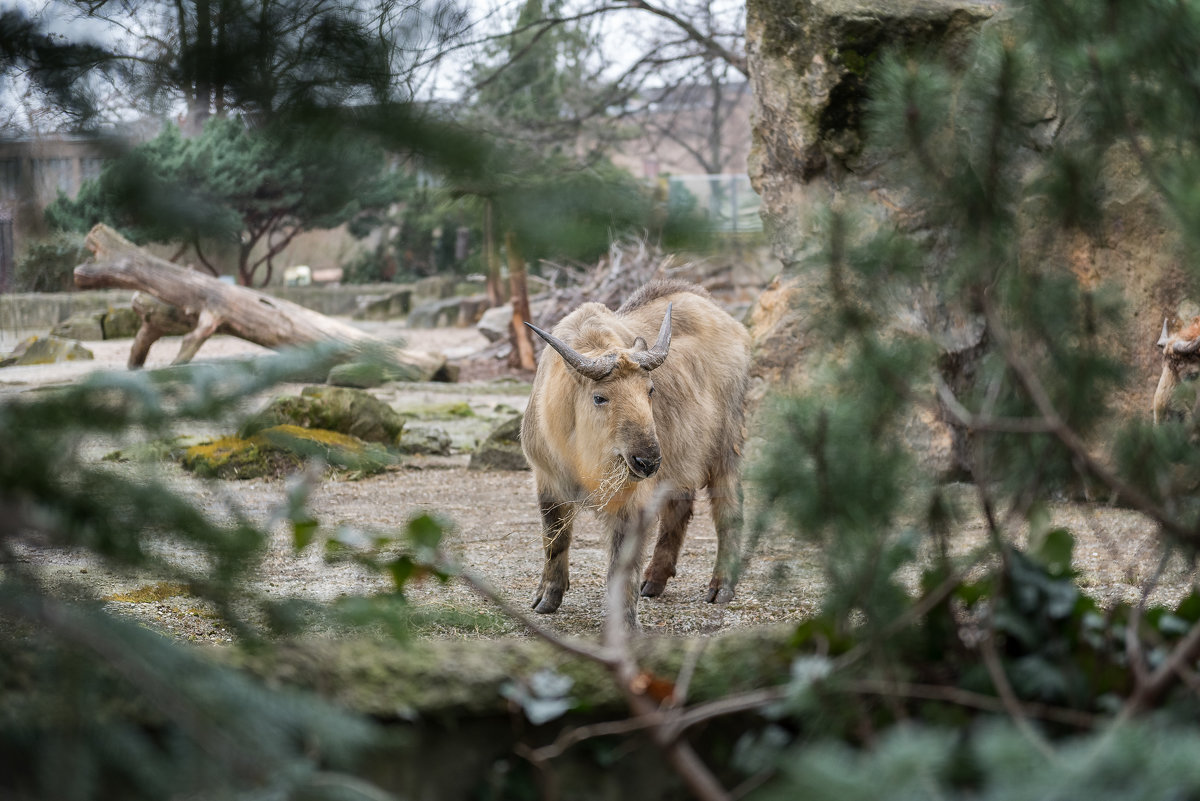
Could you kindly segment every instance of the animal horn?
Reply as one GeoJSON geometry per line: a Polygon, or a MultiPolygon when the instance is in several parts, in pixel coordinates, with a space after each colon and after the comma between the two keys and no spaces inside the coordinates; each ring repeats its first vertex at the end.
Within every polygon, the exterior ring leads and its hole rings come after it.
{"type": "Polygon", "coordinates": [[[1200,348],[1200,337],[1187,342],[1175,342],[1173,345],[1173,351],[1179,355],[1188,355],[1195,354],[1200,348]]]}
{"type": "Polygon", "coordinates": [[[539,336],[558,353],[570,367],[585,377],[598,381],[608,376],[615,367],[615,359],[611,357],[597,358],[584,357],[560,339],[528,322],[524,323],[539,336]]]}
{"type": "Polygon", "coordinates": [[[1167,344],[1169,332],[1168,329],[1168,318],[1164,318],[1164,320],[1161,334],[1156,344],[1160,348],[1167,344]]]}
{"type": "Polygon", "coordinates": [[[662,365],[668,354],[671,338],[672,304],[669,303],[655,344],[648,350],[631,354],[631,358],[635,361],[646,371],[650,371],[662,365]]]}

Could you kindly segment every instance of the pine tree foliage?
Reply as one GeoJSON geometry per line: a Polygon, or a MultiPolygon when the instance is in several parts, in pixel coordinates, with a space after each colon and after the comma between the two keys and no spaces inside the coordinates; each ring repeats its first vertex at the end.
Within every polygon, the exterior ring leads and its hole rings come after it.
{"type": "Polygon", "coordinates": [[[906,198],[907,221],[885,230],[843,203],[822,224],[825,245],[806,268],[823,271],[830,300],[820,327],[838,344],[815,391],[777,401],[763,460],[755,472],[768,505],[790,528],[823,544],[829,589],[822,614],[799,627],[795,640],[817,663],[793,677],[789,731],[743,743],[748,766],[770,753],[780,771],[758,793],[762,798],[1175,798],[1196,795],[1199,781],[1188,755],[1194,746],[1200,595],[1195,592],[1172,609],[1123,604],[1103,609],[1075,585],[1072,532],[1048,526],[1047,503],[1084,490],[1137,509],[1161,528],[1163,553],[1192,555],[1200,541],[1197,458],[1190,423],[1159,426],[1115,419],[1108,402],[1128,374],[1109,346],[1123,307],[1114,289],[1082,286],[1053,255],[1055,238],[1073,232],[1104,235],[1100,163],[1113,147],[1129,152],[1161,197],[1166,219],[1178,226],[1184,263],[1195,272],[1198,158],[1194,70],[1184,54],[1200,49],[1200,7],[1193,3],[1126,4],[1036,0],[984,30],[964,60],[953,63],[925,53],[897,52],[871,64],[868,151],[906,198]],[[970,386],[953,388],[938,374],[938,337],[890,325],[890,312],[932,284],[957,317],[979,322],[983,351],[970,386]],[[969,431],[973,488],[965,497],[926,479],[897,440],[909,412],[924,405],[969,431]],[[946,536],[969,503],[988,526],[988,544],[977,552],[953,556],[946,536]],[[920,573],[915,599],[905,577],[920,573]]]}
{"type": "MultiPolygon", "coordinates": [[[[26,559],[31,547],[87,554],[120,574],[168,578],[211,608],[248,648],[265,645],[268,638],[321,620],[381,624],[401,633],[407,629],[401,588],[414,571],[411,548],[435,543],[441,529],[432,521],[416,525],[406,540],[371,565],[394,576],[398,593],[347,600],[331,609],[258,595],[250,580],[265,551],[270,523],[255,523],[233,506],[215,517],[162,478],[158,460],[142,465],[116,465],[98,458],[105,448],[170,447],[179,426],[226,419],[241,400],[329,361],[333,354],[314,351],[237,364],[201,365],[143,373],[96,374],[79,384],[0,403],[0,507],[0,795],[13,799],[171,798],[195,796],[241,798],[380,798],[384,795],[349,772],[362,749],[380,740],[373,723],[309,695],[269,687],[206,653],[110,613],[81,586],[49,579],[26,559]]],[[[276,515],[292,526],[297,552],[319,536],[301,482],[276,515]]],[[[327,550],[353,554],[332,536],[327,550]]]]}
{"type": "Polygon", "coordinates": [[[216,267],[210,251],[233,251],[240,283],[266,285],[272,278],[273,257],[304,230],[333,228],[381,213],[396,201],[407,177],[389,169],[382,149],[374,137],[342,127],[332,130],[311,119],[300,137],[283,127],[250,128],[240,119],[212,119],[198,138],[184,138],[177,127],[168,126],[157,138],[108,163],[97,180],[86,182],[74,201],[61,195],[46,211],[48,222],[61,229],[85,232],[100,221],[113,225],[136,242],[182,242],[191,244],[197,257],[215,273],[216,267]]]}

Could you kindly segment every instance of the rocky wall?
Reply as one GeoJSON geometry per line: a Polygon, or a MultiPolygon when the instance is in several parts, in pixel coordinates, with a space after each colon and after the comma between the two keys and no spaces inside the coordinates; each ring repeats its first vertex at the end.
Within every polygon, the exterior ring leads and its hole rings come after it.
{"type": "MultiPolygon", "coordinates": [[[[981,30],[1011,31],[1014,11],[1008,4],[950,0],[748,0],[747,51],[755,98],[750,177],[763,202],[764,228],[784,271],[751,314],[755,342],[753,399],[783,382],[803,385],[822,337],[814,330],[815,310],[824,302],[821,278],[805,272],[804,262],[823,246],[820,228],[823,210],[831,205],[855,209],[858,226],[912,225],[904,189],[889,181],[887,163],[864,145],[864,112],[872,66],[888,50],[937,53],[965,66],[973,39],[981,30]]],[[[1130,366],[1129,379],[1115,399],[1119,416],[1148,417],[1162,358],[1153,346],[1165,316],[1179,317],[1189,295],[1176,242],[1153,190],[1124,146],[1113,146],[1096,167],[1101,177],[1102,231],[1052,236],[1050,248],[1035,206],[1020,209],[1027,236],[1022,240],[1022,256],[1056,263],[1086,287],[1114,286],[1122,293],[1127,311],[1112,346],[1114,355],[1130,366]]],[[[897,327],[920,326],[944,347],[946,364],[970,365],[970,356],[984,346],[982,325],[933,294],[903,298],[904,318],[895,320],[897,327]]],[[[1031,110],[1030,145],[1021,162],[1007,167],[1033,175],[1052,148],[1072,146],[1072,120],[1057,118],[1060,104],[1048,79],[1031,110]]],[[[936,469],[952,471],[961,466],[962,437],[935,419],[915,420],[908,431],[932,448],[921,457],[936,469]]],[[[929,269],[937,270],[935,253],[929,269]]]]}

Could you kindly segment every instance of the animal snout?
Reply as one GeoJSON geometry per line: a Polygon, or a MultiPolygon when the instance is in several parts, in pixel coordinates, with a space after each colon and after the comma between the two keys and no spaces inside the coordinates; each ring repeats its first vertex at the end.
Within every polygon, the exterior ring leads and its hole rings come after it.
{"type": "Polygon", "coordinates": [[[642,456],[633,456],[630,460],[630,465],[633,472],[640,477],[645,478],[652,476],[658,469],[661,463],[661,455],[657,454],[642,456]]]}

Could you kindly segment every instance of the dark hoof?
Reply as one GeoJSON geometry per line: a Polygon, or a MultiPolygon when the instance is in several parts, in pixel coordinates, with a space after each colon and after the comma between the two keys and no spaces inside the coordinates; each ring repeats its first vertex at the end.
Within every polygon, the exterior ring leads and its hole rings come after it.
{"type": "Polygon", "coordinates": [[[535,599],[532,606],[534,611],[543,614],[555,613],[561,604],[563,596],[563,591],[556,589],[549,589],[535,599]]]}
{"type": "Polygon", "coordinates": [[[723,586],[721,587],[709,587],[706,599],[708,603],[723,604],[729,603],[734,598],[734,592],[732,588],[723,586]]]}
{"type": "Polygon", "coordinates": [[[663,593],[665,589],[665,582],[661,581],[645,580],[641,586],[640,593],[641,597],[657,597],[663,593]]]}

